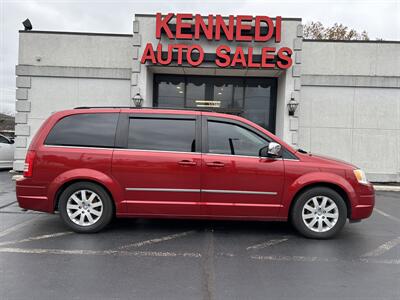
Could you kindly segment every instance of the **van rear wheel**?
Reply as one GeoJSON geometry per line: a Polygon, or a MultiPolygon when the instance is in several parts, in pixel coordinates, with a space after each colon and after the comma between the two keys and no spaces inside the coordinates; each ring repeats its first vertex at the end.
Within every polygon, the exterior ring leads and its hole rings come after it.
{"type": "Polygon", "coordinates": [[[67,187],[60,196],[58,208],[60,213],[61,218],[66,225],[76,232],[83,233],[93,233],[99,231],[109,224],[113,216],[113,209],[112,200],[107,192],[100,186],[91,182],[77,182],[67,187]]]}
{"type": "Polygon", "coordinates": [[[327,239],[337,235],[346,223],[347,215],[347,208],[344,199],[335,191],[329,188],[323,187],[316,187],[305,191],[297,197],[291,212],[291,220],[297,231],[306,237],[318,239],[327,239]]]}

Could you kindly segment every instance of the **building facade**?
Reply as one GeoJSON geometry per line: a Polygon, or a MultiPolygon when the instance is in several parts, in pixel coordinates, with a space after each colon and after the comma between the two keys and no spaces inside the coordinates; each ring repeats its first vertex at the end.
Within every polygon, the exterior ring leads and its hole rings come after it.
{"type": "Polygon", "coordinates": [[[23,168],[25,155],[31,139],[42,123],[52,112],[79,106],[130,106],[135,95],[139,94],[144,100],[143,107],[205,108],[226,113],[239,114],[266,128],[294,146],[319,154],[324,154],[351,162],[364,169],[372,181],[400,181],[400,83],[400,42],[318,41],[303,39],[301,19],[236,16],[161,15],[135,15],[132,34],[110,34],[28,31],[21,31],[19,35],[19,59],[16,68],[17,82],[16,147],[14,169],[20,172],[23,168]],[[299,104],[293,116],[289,115],[287,104],[291,101],[299,104]]]}

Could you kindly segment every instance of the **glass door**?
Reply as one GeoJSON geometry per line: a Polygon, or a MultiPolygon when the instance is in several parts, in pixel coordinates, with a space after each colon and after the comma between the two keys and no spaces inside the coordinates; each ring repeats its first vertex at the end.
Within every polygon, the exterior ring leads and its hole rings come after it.
{"type": "Polygon", "coordinates": [[[273,132],[275,131],[276,98],[277,78],[247,77],[229,77],[207,76],[181,76],[165,74],[156,74],[154,77],[154,107],[183,108],[200,108],[225,113],[240,115],[273,132]]]}

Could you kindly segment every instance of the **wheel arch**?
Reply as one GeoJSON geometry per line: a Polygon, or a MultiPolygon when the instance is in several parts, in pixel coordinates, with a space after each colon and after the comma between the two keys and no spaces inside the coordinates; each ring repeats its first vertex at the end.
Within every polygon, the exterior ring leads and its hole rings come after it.
{"type": "Polygon", "coordinates": [[[111,199],[112,204],[113,208],[113,214],[117,213],[116,212],[116,205],[114,197],[110,190],[102,183],[98,181],[92,179],[80,178],[76,178],[65,182],[60,186],[56,192],[54,199],[53,208],[54,211],[58,211],[58,203],[59,205],[60,196],[64,191],[67,188],[73,184],[79,182],[89,182],[97,185],[103,188],[107,193],[111,199]]]}
{"type": "Polygon", "coordinates": [[[297,200],[300,195],[306,191],[316,187],[324,187],[329,188],[335,191],[336,192],[343,198],[347,208],[347,218],[350,218],[351,214],[351,204],[349,196],[347,192],[340,186],[336,184],[329,182],[314,182],[316,183],[311,183],[304,186],[297,191],[294,195],[290,204],[289,210],[288,213],[288,218],[290,219],[292,212],[293,207],[297,200]]]}

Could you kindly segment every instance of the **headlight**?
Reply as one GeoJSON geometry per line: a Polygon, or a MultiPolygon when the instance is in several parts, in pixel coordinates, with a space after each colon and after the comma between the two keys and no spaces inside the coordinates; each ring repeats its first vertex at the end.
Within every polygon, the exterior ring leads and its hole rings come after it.
{"type": "Polygon", "coordinates": [[[364,184],[368,184],[367,178],[366,177],[365,172],[360,169],[355,169],[357,170],[353,170],[355,176],[359,183],[364,184]]]}

